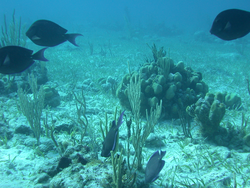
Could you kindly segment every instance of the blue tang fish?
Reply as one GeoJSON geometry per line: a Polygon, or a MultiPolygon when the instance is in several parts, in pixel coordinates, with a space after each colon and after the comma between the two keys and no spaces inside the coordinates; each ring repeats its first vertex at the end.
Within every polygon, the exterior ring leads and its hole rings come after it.
{"type": "Polygon", "coordinates": [[[250,12],[238,9],[229,9],[221,12],[217,15],[213,23],[211,28],[210,33],[224,40],[232,40],[243,37],[249,33],[250,31],[250,12]]]}
{"type": "Polygon", "coordinates": [[[26,33],[26,36],[34,43],[38,45],[43,46],[51,47],[56,46],[66,41],[68,41],[72,43],[73,45],[78,46],[75,41],[75,38],[78,36],[84,36],[81,34],[76,33],[72,34],[68,34],[66,29],[51,21],[47,20],[38,20],[32,24],[26,33]]]}
{"type": "Polygon", "coordinates": [[[155,181],[159,176],[160,171],[161,171],[165,164],[165,161],[163,160],[162,159],[166,153],[166,151],[156,151],[151,157],[148,162],[146,166],[145,177],[145,183],[151,183],[155,181]]]}
{"type": "Polygon", "coordinates": [[[123,111],[120,116],[118,120],[117,124],[116,126],[115,120],[112,122],[112,126],[107,134],[105,139],[103,143],[103,146],[101,154],[102,157],[109,157],[111,155],[110,151],[114,151],[116,147],[117,137],[118,132],[119,128],[123,122],[123,120],[122,122],[123,116],[125,111],[123,111]]]}
{"type": "Polygon", "coordinates": [[[44,56],[44,52],[46,49],[45,47],[34,54],[33,55],[33,51],[23,47],[17,46],[6,46],[1,48],[0,49],[0,73],[5,74],[11,74],[18,73],[22,72],[31,66],[35,61],[35,60],[44,61],[48,61],[44,56]]]}

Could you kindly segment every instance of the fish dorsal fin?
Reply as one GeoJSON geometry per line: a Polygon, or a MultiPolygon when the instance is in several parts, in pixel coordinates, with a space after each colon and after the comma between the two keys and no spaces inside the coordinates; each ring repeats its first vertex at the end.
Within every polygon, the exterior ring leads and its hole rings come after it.
{"type": "Polygon", "coordinates": [[[41,38],[35,35],[34,36],[33,35],[31,39],[34,40],[40,40],[41,38]]]}
{"type": "Polygon", "coordinates": [[[114,145],[113,143],[112,152],[113,150],[116,154],[118,148],[119,142],[119,132],[118,130],[115,134],[114,145]]]}
{"type": "Polygon", "coordinates": [[[229,20],[224,28],[224,30],[229,30],[231,27],[231,22],[230,24],[229,20]]]}
{"type": "Polygon", "coordinates": [[[10,65],[10,59],[8,53],[4,60],[2,65],[5,66],[10,65]]]}

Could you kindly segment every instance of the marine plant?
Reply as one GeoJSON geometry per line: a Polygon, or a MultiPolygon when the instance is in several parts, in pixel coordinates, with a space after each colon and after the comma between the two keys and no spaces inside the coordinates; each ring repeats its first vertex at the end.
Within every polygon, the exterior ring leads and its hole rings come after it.
{"type": "MultiPolygon", "coordinates": [[[[123,148],[119,153],[119,147],[117,150],[111,151],[111,157],[113,169],[113,187],[133,187],[137,179],[137,175],[138,171],[141,171],[144,163],[144,158],[142,152],[145,145],[146,140],[156,124],[161,114],[162,106],[162,102],[151,108],[149,112],[146,111],[146,123],[142,122],[140,112],[140,97],[141,93],[140,86],[140,75],[135,76],[130,78],[130,84],[128,85],[129,99],[132,108],[132,112],[134,121],[128,120],[125,113],[127,129],[127,138],[125,142],[125,151],[123,148]],[[126,158],[126,163],[124,164],[123,162],[126,158]],[[130,153],[134,150],[134,154],[130,153]],[[126,165],[126,167],[123,166],[126,165]]],[[[103,139],[106,137],[107,133],[110,128],[110,122],[109,124],[107,112],[105,116],[106,121],[104,123],[101,119],[100,123],[100,127],[103,139]]],[[[115,113],[114,119],[116,119],[117,110],[116,108],[115,113]]],[[[117,136],[117,144],[118,146],[119,136],[117,136]]]]}
{"type": "Polygon", "coordinates": [[[242,112],[242,117],[240,129],[240,134],[241,132],[242,136],[245,136],[248,132],[249,134],[249,130],[250,128],[248,122],[250,116],[246,117],[246,116],[245,112],[242,112]]]}
{"type": "Polygon", "coordinates": [[[15,169],[16,163],[15,165],[15,161],[14,163],[15,159],[19,156],[17,155],[11,159],[11,155],[9,153],[8,158],[9,159],[1,160],[0,159],[0,163],[3,162],[5,162],[7,165],[9,169],[15,169]]]}
{"type": "Polygon", "coordinates": [[[85,136],[87,131],[88,125],[88,120],[86,114],[86,101],[83,93],[84,89],[82,87],[81,94],[77,96],[73,91],[73,95],[74,95],[76,102],[77,119],[78,127],[77,125],[77,129],[81,130],[80,131],[81,135],[80,143],[82,144],[83,137],[85,136]]]}
{"type": "MultiPolygon", "coordinates": [[[[95,128],[97,127],[94,126],[88,126],[87,131],[89,133],[88,135],[90,139],[89,146],[91,148],[91,152],[92,150],[94,154],[94,158],[97,159],[98,159],[98,153],[100,150],[99,143],[101,139],[100,140],[99,134],[99,130],[95,128]]],[[[93,120],[92,119],[90,124],[92,125],[93,124],[93,120]]]]}
{"type": "MultiPolygon", "coordinates": [[[[135,182],[135,176],[131,182],[129,177],[128,179],[124,177],[126,175],[126,171],[123,154],[123,148],[118,154],[117,152],[119,148],[118,147],[115,147],[115,149],[110,151],[111,160],[112,164],[113,172],[112,177],[113,181],[111,184],[112,187],[119,188],[123,187],[126,185],[132,185],[128,187],[132,187],[135,182]]],[[[105,113],[105,121],[104,123],[101,119],[100,122],[100,128],[102,135],[104,143],[106,138],[109,131],[112,127],[110,126],[112,126],[108,119],[107,113],[105,113]]],[[[116,142],[116,146],[119,144],[119,131],[117,131],[117,137],[115,141],[116,142]]],[[[117,123],[119,127],[119,119],[121,124],[121,122],[124,112],[122,112],[117,122],[117,123]]],[[[116,121],[117,109],[115,107],[114,118],[116,121]]]]}
{"type": "Polygon", "coordinates": [[[180,111],[179,114],[179,116],[183,132],[186,138],[191,138],[192,140],[191,128],[191,124],[190,120],[191,121],[189,116],[188,115],[185,111],[180,111]]]}
{"type": "Polygon", "coordinates": [[[147,44],[148,46],[151,50],[153,54],[154,61],[156,62],[159,61],[157,60],[166,56],[166,50],[165,52],[164,47],[162,47],[158,50],[155,44],[154,43],[151,47],[149,44],[147,44]]]}
{"type": "Polygon", "coordinates": [[[19,85],[18,87],[18,91],[17,91],[19,99],[19,105],[20,109],[23,114],[27,119],[33,132],[35,137],[37,140],[37,145],[41,144],[40,143],[41,127],[41,119],[42,111],[44,108],[44,101],[45,95],[42,85],[38,91],[37,80],[32,73],[31,75],[28,76],[28,80],[32,93],[32,97],[28,95],[27,91],[24,91],[19,85]]]}
{"type": "MultiPolygon", "coordinates": [[[[136,75],[133,77],[131,77],[130,82],[127,89],[129,101],[132,109],[132,114],[133,112],[135,122],[132,126],[132,133],[131,137],[132,141],[132,145],[135,151],[135,155],[132,161],[132,163],[130,163],[130,156],[129,156],[128,157],[128,167],[130,171],[135,170],[133,169],[141,170],[143,162],[142,149],[144,147],[145,143],[146,140],[156,124],[161,114],[162,107],[162,103],[160,100],[160,104],[156,104],[155,109],[151,108],[150,113],[146,112],[146,125],[141,122],[140,108],[141,98],[141,84],[140,75],[136,75]]],[[[127,153],[130,155],[130,148],[128,144],[128,149],[127,153]]],[[[129,144],[129,139],[128,142],[129,144]]]]}
{"type": "MultiPolygon", "coordinates": [[[[105,112],[105,122],[103,122],[100,118],[100,123],[99,123],[101,132],[102,134],[102,138],[104,142],[106,136],[107,136],[108,131],[111,127],[112,125],[110,121],[109,120],[107,112],[105,112]]],[[[114,118],[112,119],[116,120],[117,112],[117,108],[116,106],[114,113],[114,118]]]]}
{"type": "Polygon", "coordinates": [[[111,158],[113,170],[113,177],[112,175],[113,181],[113,187],[117,188],[121,188],[122,186],[122,179],[124,168],[123,157],[122,152],[123,152],[121,149],[120,155],[116,155],[115,156],[114,151],[109,152],[111,153],[111,158]]]}
{"type": "Polygon", "coordinates": [[[63,152],[64,154],[65,149],[61,143],[58,144],[58,143],[56,139],[54,134],[55,130],[55,121],[52,114],[51,115],[51,123],[48,122],[49,117],[48,114],[49,108],[47,107],[45,115],[45,118],[43,120],[43,126],[45,130],[45,135],[47,138],[51,138],[51,139],[53,142],[57,150],[62,157],[63,152]]]}
{"type": "Polygon", "coordinates": [[[10,24],[8,25],[6,16],[4,13],[4,26],[1,27],[2,33],[2,35],[0,43],[0,47],[6,46],[9,45],[25,46],[26,44],[26,36],[24,33],[25,28],[23,25],[22,27],[21,16],[18,23],[16,20],[15,15],[15,8],[12,15],[12,22],[8,23],[10,24]]]}
{"type": "Polygon", "coordinates": [[[4,146],[7,148],[8,148],[8,144],[6,143],[8,143],[8,139],[6,135],[3,137],[0,136],[0,142],[1,140],[0,144],[6,145],[4,146]]]}

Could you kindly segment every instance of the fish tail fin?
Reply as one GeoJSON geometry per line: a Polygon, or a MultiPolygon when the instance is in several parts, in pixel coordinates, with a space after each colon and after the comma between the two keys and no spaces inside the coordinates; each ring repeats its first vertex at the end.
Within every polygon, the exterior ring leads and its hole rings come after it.
{"type": "Polygon", "coordinates": [[[32,58],[35,60],[43,61],[47,61],[49,60],[44,57],[44,51],[48,48],[44,48],[40,50],[39,51],[32,55],[32,58]]]}
{"type": "Polygon", "coordinates": [[[66,34],[67,38],[67,40],[71,43],[76,46],[80,46],[78,45],[77,45],[75,41],[76,37],[80,36],[84,36],[81,34],[73,33],[75,34],[66,34]]]}

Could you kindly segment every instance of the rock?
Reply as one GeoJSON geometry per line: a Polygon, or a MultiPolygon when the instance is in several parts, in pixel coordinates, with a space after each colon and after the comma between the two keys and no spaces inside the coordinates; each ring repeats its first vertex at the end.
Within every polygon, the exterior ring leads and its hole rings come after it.
{"type": "Polygon", "coordinates": [[[41,173],[35,181],[35,183],[46,183],[50,178],[50,176],[48,174],[44,173],[42,173],[42,175],[41,173]]]}
{"type": "Polygon", "coordinates": [[[53,177],[58,173],[57,168],[57,164],[58,160],[54,158],[46,160],[42,166],[40,168],[38,173],[41,174],[41,173],[45,173],[49,175],[51,177],[53,177]]]}
{"type": "Polygon", "coordinates": [[[15,133],[19,134],[23,134],[28,135],[32,134],[33,132],[30,127],[31,126],[25,125],[18,125],[15,130],[15,133]]]}
{"type": "Polygon", "coordinates": [[[38,146],[40,151],[44,153],[44,154],[49,152],[49,151],[53,150],[55,145],[53,141],[51,141],[53,140],[45,137],[41,137],[40,140],[41,144],[38,146]]]}
{"type": "Polygon", "coordinates": [[[64,124],[56,125],[54,129],[54,130],[58,132],[61,132],[66,131],[69,135],[71,130],[74,126],[71,122],[71,124],[62,123],[64,124]]]}
{"type": "Polygon", "coordinates": [[[159,136],[153,133],[151,133],[148,137],[145,143],[145,146],[149,148],[160,148],[164,146],[165,145],[163,141],[161,141],[165,139],[164,136],[159,136]]]}
{"type": "Polygon", "coordinates": [[[243,139],[244,143],[248,146],[250,147],[250,134],[248,134],[244,136],[243,139]]]}
{"type": "Polygon", "coordinates": [[[59,172],[65,168],[69,167],[72,162],[72,159],[71,159],[67,157],[63,157],[65,156],[61,157],[58,163],[57,170],[59,172]]]}
{"type": "Polygon", "coordinates": [[[51,87],[47,85],[45,85],[43,86],[45,93],[45,105],[48,105],[52,107],[58,107],[56,106],[60,105],[60,100],[61,102],[60,96],[57,90],[56,89],[51,87]]]}

